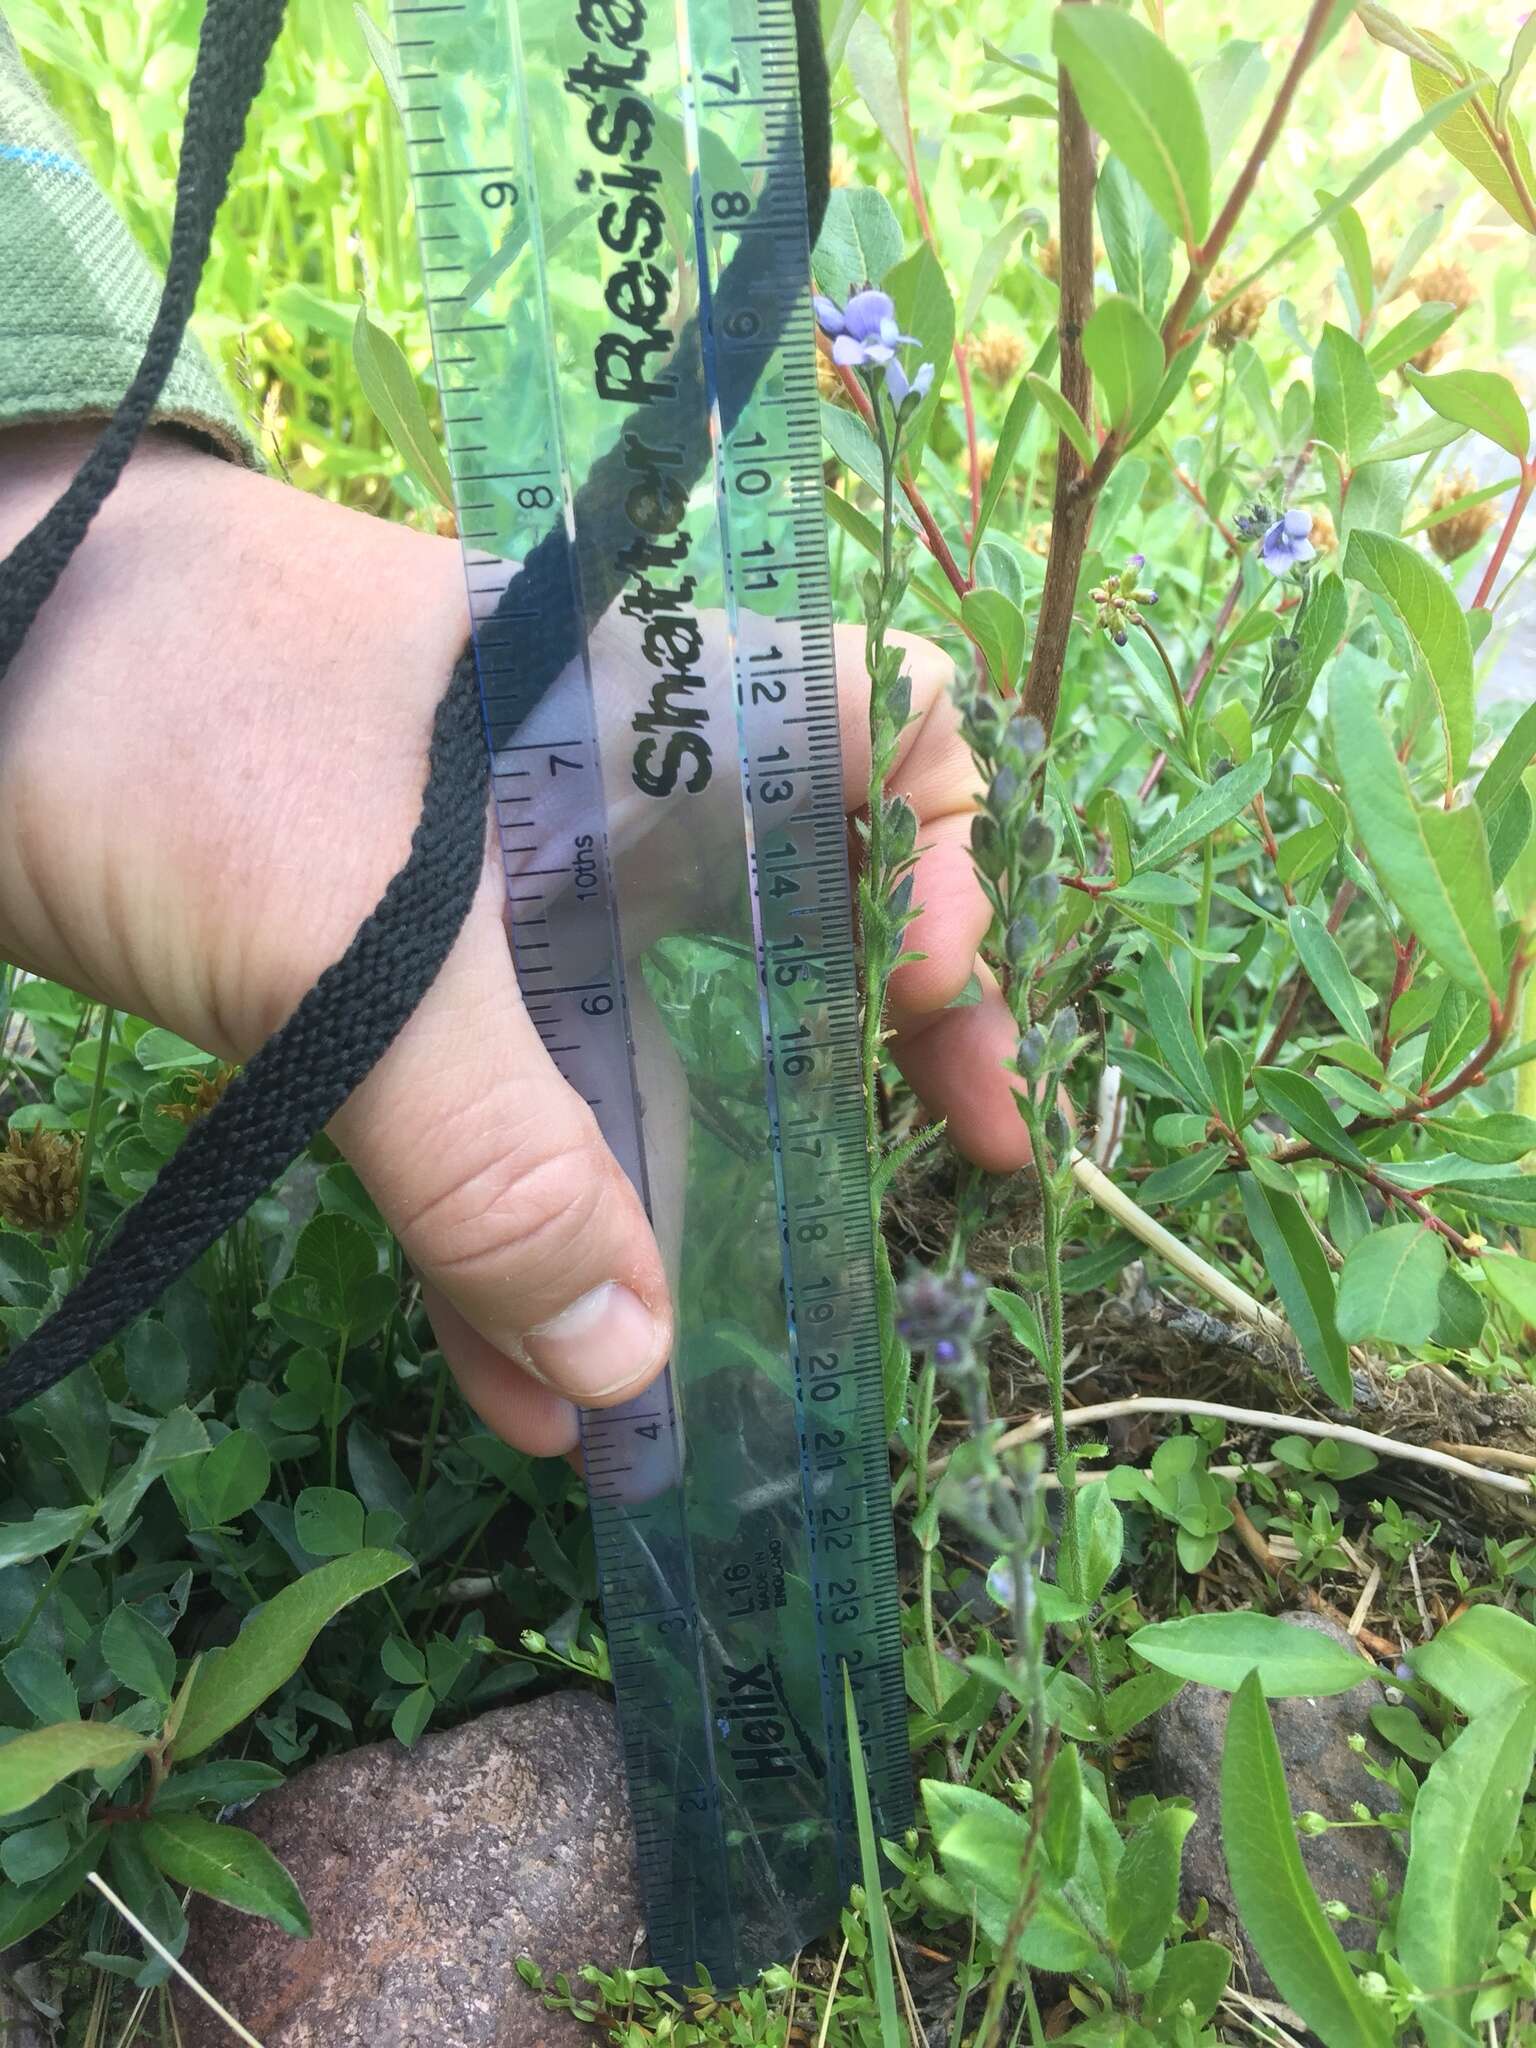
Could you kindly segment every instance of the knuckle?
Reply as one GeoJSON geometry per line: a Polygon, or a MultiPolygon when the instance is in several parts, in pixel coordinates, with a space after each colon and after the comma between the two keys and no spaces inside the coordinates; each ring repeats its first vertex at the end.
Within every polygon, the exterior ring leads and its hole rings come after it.
{"type": "Polygon", "coordinates": [[[549,1118],[526,1126],[510,1144],[471,1163],[417,1209],[401,1232],[413,1259],[429,1266],[436,1277],[470,1287],[480,1281],[504,1283],[514,1272],[544,1266],[565,1267],[591,1235],[612,1182],[613,1168],[595,1129],[583,1130],[575,1120],[549,1118]]]}

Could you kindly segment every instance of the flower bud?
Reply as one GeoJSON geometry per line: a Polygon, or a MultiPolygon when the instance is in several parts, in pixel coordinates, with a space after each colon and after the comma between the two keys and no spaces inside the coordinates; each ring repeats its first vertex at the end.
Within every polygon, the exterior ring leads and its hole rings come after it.
{"type": "Polygon", "coordinates": [[[1028,760],[1044,752],[1046,744],[1046,736],[1040,720],[1032,715],[1014,716],[1009,722],[1005,732],[1005,744],[1015,748],[1028,760]]]}
{"type": "Polygon", "coordinates": [[[1047,1040],[1037,1025],[1031,1025],[1020,1039],[1017,1054],[1018,1069],[1025,1078],[1032,1081],[1040,1079],[1045,1071],[1047,1062],[1047,1040]]]}
{"type": "Polygon", "coordinates": [[[906,799],[900,796],[889,796],[884,801],[884,825],[889,838],[890,857],[898,862],[909,858],[915,846],[917,823],[916,816],[906,799]]]}
{"type": "Polygon", "coordinates": [[[980,871],[990,879],[995,880],[1001,875],[1006,860],[1000,832],[994,820],[983,812],[972,819],[970,833],[970,845],[973,858],[980,871]]]}
{"type": "Polygon", "coordinates": [[[1030,886],[1029,895],[1032,902],[1042,914],[1049,913],[1056,905],[1060,897],[1062,885],[1059,877],[1053,873],[1047,872],[1037,877],[1030,886]]]}
{"type": "Polygon", "coordinates": [[[1351,1916],[1349,1907],[1342,1901],[1335,1899],[1324,1902],[1323,1909],[1328,1918],[1340,1923],[1347,1921],[1351,1916]]]}
{"type": "Polygon", "coordinates": [[[1013,919],[1007,930],[1004,943],[1005,956],[1009,965],[1017,967],[1030,957],[1039,942],[1039,926],[1033,918],[1022,913],[1013,919]]]}
{"type": "Polygon", "coordinates": [[[997,816],[1004,815],[1016,800],[1023,785],[1023,778],[1017,768],[1005,761],[997,770],[993,777],[987,793],[988,808],[997,816]]]}
{"type": "Polygon", "coordinates": [[[1052,1021],[1049,1038],[1049,1048],[1054,1059],[1058,1062],[1066,1061],[1080,1037],[1080,1025],[1077,1013],[1071,1005],[1064,1005],[1056,1014],[1052,1021]]]}
{"type": "Polygon", "coordinates": [[[912,902],[915,884],[915,875],[909,871],[900,878],[888,899],[887,908],[892,918],[904,924],[912,916],[912,902]]]}
{"type": "Polygon", "coordinates": [[[1047,1114],[1044,1122],[1045,1138],[1056,1153],[1065,1153],[1071,1145],[1071,1130],[1066,1118],[1059,1109],[1053,1107],[1047,1114]]]}
{"type": "Polygon", "coordinates": [[[892,724],[898,728],[904,728],[911,718],[912,685],[910,676],[903,671],[890,686],[885,695],[885,713],[892,724]]]}
{"type": "Polygon", "coordinates": [[[1046,1278],[1046,1265],[1042,1246],[1039,1242],[1023,1241],[1014,1245],[1010,1253],[1010,1268],[1015,1277],[1027,1288],[1038,1288],[1043,1286],[1046,1278]]]}
{"type": "Polygon", "coordinates": [[[1050,826],[1037,814],[1029,819],[1018,840],[1021,858],[1030,870],[1037,871],[1045,867],[1055,852],[1055,836],[1050,826]]]}
{"type": "Polygon", "coordinates": [[[1327,1832],[1330,1824],[1324,1815],[1314,1810],[1306,1810],[1297,1817],[1298,1830],[1304,1835],[1319,1836],[1327,1832]]]}

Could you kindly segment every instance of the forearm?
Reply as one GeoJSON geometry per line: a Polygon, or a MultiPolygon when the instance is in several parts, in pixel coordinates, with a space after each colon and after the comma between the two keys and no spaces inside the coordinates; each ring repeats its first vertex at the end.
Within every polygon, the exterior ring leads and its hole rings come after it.
{"type": "MultiPolygon", "coordinates": [[[[154,434],[130,464],[0,688],[0,955],[162,1020],[196,1041],[230,1054],[249,1053],[353,934],[360,904],[375,900],[405,852],[418,808],[431,712],[464,639],[464,591],[454,546],[336,506],[206,456],[171,434],[154,434]],[[269,916],[251,920],[251,875],[260,875],[269,916]],[[273,760],[290,764],[274,783],[273,760]]],[[[60,427],[0,434],[0,558],[67,483],[90,439],[86,431],[60,427]]]]}

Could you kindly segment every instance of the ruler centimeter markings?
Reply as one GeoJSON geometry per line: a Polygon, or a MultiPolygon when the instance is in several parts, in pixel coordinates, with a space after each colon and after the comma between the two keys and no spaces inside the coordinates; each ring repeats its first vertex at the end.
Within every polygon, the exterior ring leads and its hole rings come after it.
{"type": "Polygon", "coordinates": [[[430,324],[479,666],[512,949],[526,1006],[557,1068],[585,1099],[651,1212],[677,1303],[677,1342],[667,1376],[627,1404],[583,1414],[586,1476],[652,1955],[678,1981],[740,1982],[832,1927],[858,1869],[842,1689],[850,1678],[879,1833],[908,1825],[911,1795],[872,1244],[795,57],[790,0],[408,0],[392,9],[430,324]]]}

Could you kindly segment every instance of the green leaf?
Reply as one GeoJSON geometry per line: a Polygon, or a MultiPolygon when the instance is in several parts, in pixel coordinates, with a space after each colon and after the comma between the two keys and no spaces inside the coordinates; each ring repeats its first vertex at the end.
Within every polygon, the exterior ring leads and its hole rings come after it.
{"type": "Polygon", "coordinates": [[[409,1560],[391,1551],[362,1550],[324,1565],[284,1588],[246,1620],[233,1644],[207,1653],[200,1665],[174,1749],[178,1760],[198,1754],[251,1714],[298,1669],[320,1629],[341,1609],[410,1569],[409,1560]]]}
{"type": "MultiPolygon", "coordinates": [[[[1424,114],[1383,149],[1344,188],[1342,192],[1293,235],[1273,249],[1257,267],[1231,285],[1216,306],[1230,304],[1268,272],[1286,261],[1331,222],[1344,206],[1352,204],[1384,176],[1410,150],[1431,133],[1444,116],[1433,110],[1424,114]]],[[[1452,98],[1458,106],[1472,97],[1472,86],[1457,88],[1452,98]]]]}
{"type": "Polygon", "coordinates": [[[112,1722],[73,1721],[32,1729],[0,1745],[0,1816],[22,1811],[66,1778],[81,1770],[120,1770],[148,1751],[149,1740],[124,1726],[112,1722]]]}
{"type": "Polygon", "coordinates": [[[413,475],[449,510],[453,505],[452,482],[444,456],[431,427],[416,378],[398,342],[369,319],[365,305],[359,308],[351,339],[354,363],[365,397],[413,475]]]}
{"type": "Polygon", "coordinates": [[[1324,1254],[1308,1221],[1294,1197],[1262,1184],[1253,1174],[1237,1176],[1245,1213],[1263,1265],[1274,1283],[1309,1369],[1335,1404],[1346,1410],[1355,1404],[1346,1348],[1337,1328],[1334,1284],[1324,1254]]]}
{"type": "Polygon", "coordinates": [[[1375,687],[1363,673],[1339,674],[1331,691],[1330,717],[1335,758],[1351,813],[1381,883],[1427,951],[1459,985],[1492,1000],[1503,975],[1503,959],[1494,907],[1487,843],[1480,812],[1473,806],[1449,811],[1418,805],[1377,711],[1375,687]]]}
{"type": "Polygon", "coordinates": [[[909,352],[908,368],[931,362],[935,373],[931,389],[915,410],[905,416],[902,432],[902,451],[912,465],[916,466],[941,395],[955,340],[955,309],[943,269],[926,242],[887,274],[883,287],[893,300],[900,329],[915,336],[920,347],[909,352]]]}
{"type": "Polygon", "coordinates": [[[1444,1240],[1421,1224],[1409,1222],[1374,1230],[1351,1248],[1340,1276],[1337,1310],[1338,1329],[1347,1342],[1381,1341],[1415,1349],[1430,1340],[1439,1318],[1439,1285],[1447,1266],[1444,1240]]]}
{"type": "Polygon", "coordinates": [[[1103,415],[1110,426],[1130,431],[1139,421],[1157,394],[1164,371],[1163,349],[1158,333],[1145,313],[1133,299],[1115,293],[1099,301],[1082,334],[1082,350],[1100,392],[1103,415]]]}
{"type": "MultiPolygon", "coordinates": [[[[1017,1810],[969,1786],[927,1779],[920,1787],[936,1850],[943,1868],[991,1939],[1000,1942],[1009,1926],[1030,1847],[1029,1824],[1017,1810]]],[[[1068,1972],[1089,1967],[1099,1951],[1059,1885],[1042,1885],[1034,1913],[1018,1947],[1019,1959],[1028,1967],[1068,1972]]],[[[1094,1819],[1107,1820],[1093,1799],[1082,1801],[1082,1835],[1074,1888],[1087,1903],[1103,1892],[1094,1851],[1103,1839],[1094,1819]]]]}
{"type": "MultiPolygon", "coordinates": [[[[1536,1324],[1536,1263],[1511,1253],[1489,1251],[1480,1262],[1482,1271],[1492,1292],[1505,1303],[1525,1322],[1536,1324]]],[[[1509,1119],[1522,1122],[1526,1119],[1509,1119]]]]}
{"type": "Polygon", "coordinates": [[[90,1871],[96,1867],[107,1845],[109,1831],[101,1827],[90,1834],[75,1856],[48,1877],[32,1885],[0,1887],[0,1953],[7,1950],[53,1919],[86,1883],[90,1871]]]}
{"type": "Polygon", "coordinates": [[[988,1290],[988,1304],[1002,1316],[1014,1338],[1033,1356],[1044,1365],[1046,1359],[1046,1347],[1037,1312],[1031,1303],[1009,1288],[993,1288],[988,1290]]]}
{"type": "MultiPolygon", "coordinates": [[[[1373,373],[1380,378],[1401,367],[1430,346],[1453,325],[1460,312],[1455,305],[1438,301],[1426,301],[1417,306],[1385,332],[1368,350],[1368,359],[1373,373]]],[[[1415,451],[1403,447],[1399,439],[1372,449],[1368,459],[1373,464],[1415,451]]],[[[1443,440],[1437,439],[1431,445],[1443,445],[1443,440]]]]}
{"type": "Polygon", "coordinates": [[[1261,1102],[1271,1113],[1285,1118],[1297,1136],[1315,1145],[1328,1156],[1351,1164],[1365,1165],[1365,1157],[1339,1121],[1318,1084],[1305,1075],[1286,1069],[1258,1068],[1253,1075],[1253,1084],[1261,1102]]]}
{"type": "Polygon", "coordinates": [[[1042,1845],[1058,1881],[1069,1881],[1077,1866],[1081,1850],[1084,1792],[1080,1754],[1075,1744],[1067,1742],[1062,1745],[1050,1767],[1047,1783],[1045,1816],[1042,1828],[1042,1845]]]}
{"type": "Polygon", "coordinates": [[[1374,373],[1359,341],[1336,325],[1326,324],[1313,357],[1314,405],[1314,433],[1341,456],[1347,468],[1352,470],[1380,433],[1385,413],[1374,373]]]}
{"type": "Polygon", "coordinates": [[[1196,80],[1209,139],[1212,166],[1218,168],[1229,153],[1267,77],[1270,64],[1260,44],[1235,37],[1224,41],[1211,59],[1200,67],[1196,80]]]}
{"type": "Polygon", "coordinates": [[[139,1609],[120,1602],[103,1624],[100,1641],[101,1653],[109,1669],[124,1684],[142,1696],[168,1706],[175,1680],[176,1655],[168,1639],[139,1609]]]}
{"type": "Polygon", "coordinates": [[[150,1860],[173,1883],[188,1886],[241,1912],[270,1919],[287,1934],[307,1938],[313,1930],[297,1884],[263,1841],[247,1830],[188,1814],[149,1819],[133,1830],[150,1860]]]}
{"type": "MultiPolygon", "coordinates": [[[[970,333],[1003,266],[1023,232],[1033,224],[1042,235],[1047,227],[1044,215],[1036,208],[1024,208],[1016,212],[997,229],[984,245],[973,271],[957,326],[957,332],[963,336],[970,333]]],[[[1053,119],[1056,111],[1053,105],[1048,111],[1053,119]]]]}
{"type": "Polygon", "coordinates": [[[1245,1929],[1282,1997],[1329,2048],[1388,2048],[1394,2034],[1386,2015],[1365,1998],[1310,1884],[1298,1848],[1284,1770],[1257,1672],[1242,1681],[1229,1710],[1221,1773],[1222,1840],[1231,1887],[1245,1929]]]}
{"type": "Polygon", "coordinates": [[[1109,1693],[1105,1721],[1105,1732],[1112,1741],[1117,1742],[1178,1695],[1186,1681],[1174,1674],[1153,1669],[1135,1672],[1109,1693]]]}
{"type": "Polygon", "coordinates": [[[1023,615],[1013,601],[996,588],[984,587],[967,592],[961,601],[962,622],[983,656],[990,679],[1000,694],[1011,695],[1025,662],[1028,629],[1023,615]]]}
{"type": "Polygon", "coordinates": [[[1270,751],[1261,747],[1241,766],[1201,789],[1179,810],[1156,826],[1138,851],[1138,866],[1155,867],[1186,848],[1201,842],[1248,807],[1266,785],[1273,765],[1270,751]]]}
{"type": "Polygon", "coordinates": [[[1033,371],[1025,373],[1025,385],[1041,408],[1078,454],[1085,467],[1091,467],[1094,457],[1094,447],[1087,428],[1080,417],[1062,393],[1044,377],[1033,371]]]}
{"type": "Polygon", "coordinates": [[[1319,1631],[1253,1612],[1236,1611],[1188,1616],[1142,1627],[1130,1637],[1130,1647],[1145,1661],[1179,1679],[1230,1692],[1236,1691],[1252,1673],[1269,1698],[1323,1696],[1350,1690],[1373,1677],[1375,1667],[1319,1631]]]}
{"type": "Polygon", "coordinates": [[[253,1431],[237,1428],[221,1439],[196,1470],[196,1493],[211,1524],[215,1527],[237,1519],[264,1497],[271,1475],[271,1460],[264,1443],[253,1431]]]}
{"type": "Polygon", "coordinates": [[[185,1402],[189,1383],[189,1364],[178,1336],[167,1324],[157,1318],[145,1317],[130,1327],[123,1340],[126,1378],[136,1400],[153,1412],[162,1415],[185,1402]]]}
{"type": "Polygon", "coordinates": [[[1053,330],[1041,344],[1029,372],[1022,377],[1011,399],[999,433],[991,471],[984,493],[971,548],[973,558],[1011,477],[1021,441],[1038,402],[1029,381],[1030,374],[1044,378],[1054,364],[1058,348],[1057,338],[1053,330]]]}
{"type": "Polygon", "coordinates": [[[879,1846],[874,1830],[863,1745],[849,1669],[845,1662],[842,1668],[845,1731],[869,1937],[869,1973],[873,1982],[881,2039],[893,2043],[900,2040],[903,2026],[899,2017],[891,1955],[891,1941],[886,1919],[879,1846]]]}
{"type": "Polygon", "coordinates": [[[1193,2026],[1200,2029],[1209,2021],[1226,1989],[1232,1966],[1232,1952],[1214,1940],[1186,1940],[1166,1953],[1155,1984],[1144,1996],[1144,2015],[1150,2020],[1165,2020],[1189,2007],[1193,2026]]]}
{"type": "Polygon", "coordinates": [[[1188,72],[1158,36],[1131,15],[1108,5],[1060,6],[1053,21],[1052,48],[1068,73],[1089,122],[1142,185],[1157,212],[1188,249],[1200,242],[1210,224],[1210,151],[1200,101],[1188,72]]]}
{"type": "Polygon", "coordinates": [[[1076,1597],[1090,1605],[1098,1600],[1120,1566],[1124,1545],[1124,1525],[1120,1511],[1105,1485],[1096,1484],[1080,1488],[1076,1496],[1075,1516],[1077,1525],[1080,1583],[1075,1590],[1076,1597]]]}
{"type": "Polygon", "coordinates": [[[294,1503],[295,1534],[300,1544],[314,1556],[339,1557],[363,1549],[365,1514],[363,1504],[355,1495],[345,1489],[324,1486],[305,1488],[294,1503]]]}
{"type": "Polygon", "coordinates": [[[0,1569],[30,1562],[66,1545],[82,1532],[94,1518],[95,1507],[87,1505],[77,1508],[40,1510],[28,1520],[0,1524],[0,1569]]]}
{"type": "Polygon", "coordinates": [[[1100,227],[1117,289],[1137,303],[1152,322],[1160,319],[1171,287],[1173,238],[1147,197],[1145,192],[1117,156],[1110,155],[1101,167],[1096,187],[1096,202],[1100,227]]]}
{"type": "Polygon", "coordinates": [[[1532,703],[1518,718],[1480,779],[1474,793],[1476,802],[1486,817],[1493,817],[1516,791],[1526,770],[1536,758],[1536,703],[1532,703]]]}
{"type": "MultiPolygon", "coordinates": [[[[1375,285],[1369,244],[1363,222],[1353,206],[1345,205],[1330,224],[1330,232],[1343,259],[1347,281],[1362,319],[1370,314],[1374,303],[1375,285]]],[[[1319,200],[1325,204],[1332,195],[1320,191],[1319,200]]]]}
{"type": "Polygon", "coordinates": [[[887,198],[879,191],[864,187],[836,187],[829,194],[827,208],[813,258],[813,272],[820,290],[841,301],[860,284],[879,285],[890,268],[900,259],[903,243],[901,228],[887,198]]]}
{"type": "Polygon", "coordinates": [[[435,1696],[430,1686],[422,1684],[406,1694],[396,1707],[391,1717],[391,1733],[407,1749],[413,1748],[427,1727],[436,1704],[435,1696]]]}
{"type": "Polygon", "coordinates": [[[1463,1121],[1453,1116],[1423,1116],[1419,1121],[1423,1130],[1431,1130],[1445,1147],[1465,1159],[1479,1159],[1483,1165],[1514,1165],[1536,1149],[1536,1117],[1515,1116],[1506,1110],[1493,1110],[1489,1116],[1469,1116],[1463,1121]]]}
{"type": "Polygon", "coordinates": [[[1495,105],[1495,126],[1502,131],[1508,119],[1511,96],[1522,70],[1536,48],[1536,14],[1528,14],[1515,36],[1508,65],[1498,87],[1495,105]]]}
{"type": "Polygon", "coordinates": [[[1368,1017],[1340,947],[1322,919],[1312,910],[1298,904],[1289,910],[1288,926],[1302,966],[1316,991],[1341,1027],[1359,1044],[1369,1049],[1374,1042],[1368,1017]]]}
{"type": "Polygon", "coordinates": [[[1197,1817],[1192,1808],[1163,1807],[1129,1838],[1109,1892],[1108,1910],[1109,1934],[1122,1964],[1131,1971],[1150,1961],[1169,1932],[1177,1910],[1183,1841],[1197,1817]]]}
{"type": "Polygon", "coordinates": [[[1403,373],[1434,411],[1442,418],[1474,430],[1522,461],[1529,449],[1530,425],[1526,410],[1512,383],[1499,373],[1466,369],[1438,375],[1426,375],[1408,366],[1403,373]]]}
{"type": "Polygon", "coordinates": [[[1397,1956],[1411,1980],[1424,1991],[1439,1994],[1416,2004],[1415,2016],[1428,2048],[1462,2048],[1469,2034],[1476,1984],[1497,1944],[1502,1917],[1501,1874],[1520,1820],[1536,1747],[1536,1697],[1514,1693],[1471,1722],[1430,1768],[1414,1802],[1409,1856],[1397,1921],[1397,1956]]]}
{"type": "Polygon", "coordinates": [[[1463,1713],[1472,1718],[1499,1706],[1512,1696],[1536,1699],[1536,1626],[1505,1608],[1480,1604],[1464,1610],[1429,1640],[1408,1652],[1415,1676],[1433,1687],[1463,1713]]]}
{"type": "MultiPolygon", "coordinates": [[[[1536,232],[1529,205],[1517,188],[1491,136],[1495,98],[1483,73],[1469,79],[1467,69],[1451,52],[1458,76],[1451,78],[1424,62],[1410,61],[1413,85],[1420,105],[1431,116],[1444,107],[1435,127],[1436,137],[1448,151],[1492,195],[1520,228],[1536,232]],[[1472,89],[1459,105],[1447,106],[1459,94],[1467,94],[1469,83],[1472,89]]],[[[1518,123],[1512,116],[1506,122],[1510,148],[1528,195],[1536,188],[1529,148],[1518,123]]],[[[1450,52],[1450,46],[1426,31],[1423,39],[1440,52],[1450,52]]]]}
{"type": "Polygon", "coordinates": [[[1164,1062],[1195,1105],[1208,1109],[1215,1106],[1208,1072],[1192,1026],[1189,1001],[1160,952],[1152,945],[1143,957],[1140,976],[1140,996],[1155,1045],[1164,1062]]]}
{"type": "Polygon", "coordinates": [[[410,110],[400,76],[398,60],[393,43],[377,24],[359,0],[354,0],[353,14],[371,58],[383,81],[397,114],[403,119],[410,110]]]}

